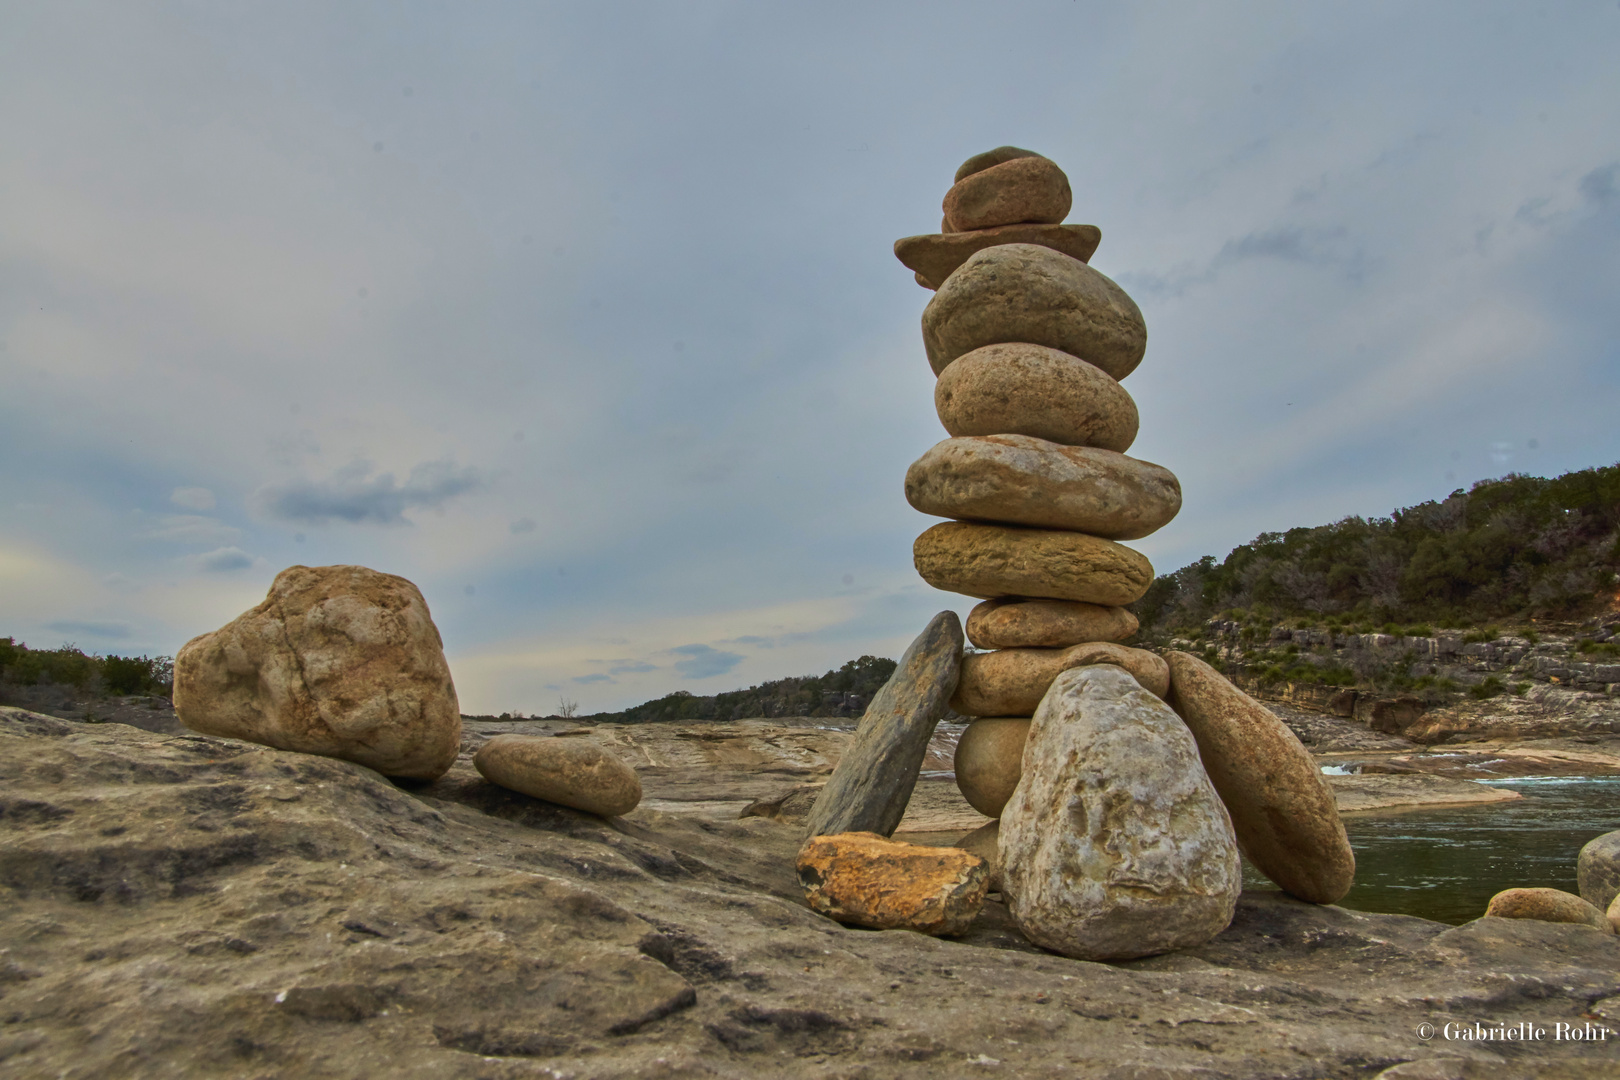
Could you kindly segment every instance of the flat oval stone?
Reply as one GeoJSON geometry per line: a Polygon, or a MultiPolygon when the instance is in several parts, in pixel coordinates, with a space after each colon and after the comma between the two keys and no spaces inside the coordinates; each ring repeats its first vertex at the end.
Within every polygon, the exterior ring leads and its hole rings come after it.
{"type": "Polygon", "coordinates": [[[1207,773],[1229,810],[1239,843],[1254,866],[1289,894],[1312,903],[1334,903],[1345,895],[1354,880],[1355,861],[1332,791],[1313,758],[1289,728],[1268,709],[1237,688],[1206,663],[1189,653],[1173,651],[1164,654],[1170,670],[1170,703],[1195,736],[1207,773]]]}
{"type": "Polygon", "coordinates": [[[1072,205],[1072,194],[1067,177],[1054,162],[1042,156],[1029,156],[1010,160],[972,174],[955,183],[943,199],[942,208],[949,231],[954,232],[993,228],[1018,223],[1058,224],[1067,215],[1072,205]]]}
{"type": "Polygon", "coordinates": [[[971,175],[1015,159],[1042,156],[1035,152],[1008,145],[974,155],[964,161],[954,175],[953,182],[959,182],[971,175]]]}
{"type": "Polygon", "coordinates": [[[1110,664],[1125,669],[1142,687],[1163,700],[1169,690],[1169,669],[1164,660],[1155,653],[1111,643],[1093,642],[1062,649],[1022,648],[965,654],[956,691],[950,705],[960,715],[982,717],[1031,716],[1059,674],[1072,668],[1098,664],[1110,664]]]}
{"type": "Polygon", "coordinates": [[[1485,912],[1486,916],[1586,925],[1606,933],[1614,932],[1604,912],[1579,896],[1553,888],[1514,888],[1499,892],[1492,897],[1485,912]]]}
{"type": "Polygon", "coordinates": [[[951,521],[932,526],[914,541],[914,565],[923,579],[936,588],[985,599],[1011,595],[1035,598],[1063,599],[1118,606],[1132,603],[1143,595],[1154,578],[1151,564],[1142,554],[1112,541],[1072,532],[951,521]]]}
{"type": "Polygon", "coordinates": [[[1228,815],[1203,768],[1193,737],[1167,706],[1119,668],[1100,664],[1061,673],[1033,717],[1023,760],[1023,776],[1001,815],[1002,884],[1014,922],[1037,945],[1080,960],[1114,960],[1151,955],[1207,942],[1230,923],[1241,888],[1240,860],[1228,815]]]}
{"type": "Polygon", "coordinates": [[[971,609],[965,633],[973,645],[982,649],[997,649],[1031,647],[1064,647],[1083,643],[1121,641],[1135,634],[1140,626],[1137,617],[1127,609],[1072,601],[997,598],[982,602],[971,609]]]}
{"type": "Polygon", "coordinates": [[[974,253],[988,247],[1012,243],[1026,243],[1047,247],[1084,262],[1088,261],[1100,243],[1100,228],[1089,224],[1044,224],[1024,223],[966,232],[956,232],[949,229],[948,222],[942,221],[941,233],[905,237],[895,242],[894,249],[897,258],[907,267],[914,270],[918,284],[934,291],[974,253]]]}
{"type": "Polygon", "coordinates": [[[960,848],[913,845],[863,831],[815,836],[802,845],[796,860],[797,875],[811,909],[844,923],[880,929],[906,929],[934,935],[955,935],[966,931],[981,908],[988,888],[989,866],[984,860],[960,848]]]}
{"type": "Polygon", "coordinates": [[[500,734],[487,741],[474,756],[473,765],[489,782],[533,797],[605,817],[624,815],[637,807],[643,794],[637,773],[617,757],[582,737],[500,734]]]}
{"type": "Polygon", "coordinates": [[[931,367],[937,375],[959,356],[989,344],[1024,342],[1048,346],[1090,362],[1118,381],[1135,369],[1145,353],[1146,331],[1140,310],[1118,285],[1086,264],[1048,248],[1030,244],[1003,244],[976,252],[942,284],[922,315],[923,341],[931,367]]]}
{"type": "Polygon", "coordinates": [[[945,517],[1071,530],[1118,541],[1147,537],[1172,519],[1181,507],[1181,491],[1177,477],[1164,467],[1101,448],[1066,446],[1021,434],[952,438],[938,443],[909,467],[905,480],[906,499],[919,512],[945,517]]]}
{"type": "Polygon", "coordinates": [[[1136,404],[1120,383],[1093,365],[1061,351],[1028,343],[1005,343],[981,347],[959,357],[941,373],[935,386],[935,408],[947,432],[957,437],[1021,434],[1067,445],[1097,447],[1124,453],[1138,434],[1139,416],[1136,404]]]}
{"type": "Polygon", "coordinates": [[[1581,897],[1600,909],[1606,910],[1620,892],[1620,831],[1612,831],[1596,837],[1581,848],[1577,862],[1577,880],[1581,897]]]}
{"type": "Polygon", "coordinates": [[[1029,718],[985,717],[974,720],[961,735],[955,752],[953,769],[958,788],[971,806],[988,817],[998,818],[1022,775],[1022,758],[1030,722],[1029,718]]]}

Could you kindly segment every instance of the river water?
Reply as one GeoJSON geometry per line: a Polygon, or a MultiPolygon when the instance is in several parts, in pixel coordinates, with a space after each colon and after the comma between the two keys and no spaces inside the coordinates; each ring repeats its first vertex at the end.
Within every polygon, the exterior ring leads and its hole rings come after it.
{"type": "MultiPolygon", "coordinates": [[[[1357,859],[1356,883],[1340,905],[1363,911],[1408,914],[1458,925],[1482,915],[1491,896],[1504,889],[1518,887],[1553,887],[1577,894],[1576,867],[1580,847],[1599,834],[1620,829],[1620,776],[1592,777],[1522,777],[1489,781],[1491,785],[1521,792],[1523,800],[1408,812],[1376,812],[1346,816],[1345,823],[1357,859]]],[[[1274,888],[1269,882],[1245,865],[1245,887],[1274,888]]]]}

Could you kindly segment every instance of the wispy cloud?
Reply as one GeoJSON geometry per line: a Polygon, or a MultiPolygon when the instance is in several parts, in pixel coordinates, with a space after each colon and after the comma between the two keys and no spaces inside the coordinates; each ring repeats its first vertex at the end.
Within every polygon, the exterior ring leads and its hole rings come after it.
{"type": "Polygon", "coordinates": [[[372,476],[373,464],[362,460],[349,464],[323,480],[299,480],[262,489],[257,499],[268,516],[296,523],[318,525],[337,520],[359,524],[410,525],[404,511],[414,508],[437,508],[453,497],[478,489],[483,482],[476,468],[460,468],[450,460],[439,460],[416,465],[401,484],[390,471],[372,476]]]}
{"type": "Polygon", "coordinates": [[[198,515],[169,515],[161,518],[158,524],[138,533],[137,538],[185,543],[208,544],[224,544],[241,537],[241,530],[210,517],[198,515]]]}
{"type": "Polygon", "coordinates": [[[727,673],[737,666],[745,658],[740,654],[721,651],[704,644],[689,644],[672,648],[668,651],[682,657],[674,663],[675,670],[689,679],[704,679],[727,673]]]}

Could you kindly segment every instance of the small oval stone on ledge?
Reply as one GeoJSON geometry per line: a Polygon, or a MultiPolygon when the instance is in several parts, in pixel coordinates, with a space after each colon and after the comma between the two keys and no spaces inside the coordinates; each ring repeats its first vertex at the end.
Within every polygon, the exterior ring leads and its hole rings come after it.
{"type": "Polygon", "coordinates": [[[508,734],[500,734],[487,741],[474,756],[474,766],[489,782],[533,797],[605,817],[627,814],[639,804],[643,792],[635,771],[606,750],[584,739],[508,734]]]}
{"type": "Polygon", "coordinates": [[[875,833],[853,832],[812,837],[800,850],[796,863],[797,876],[812,910],[844,923],[879,929],[906,929],[933,935],[953,935],[965,932],[982,907],[989,884],[989,863],[963,849],[929,847],[890,840],[875,833]]]}
{"type": "Polygon", "coordinates": [[[1485,915],[1499,917],[1586,925],[1606,933],[1614,932],[1604,912],[1579,896],[1553,888],[1515,888],[1497,892],[1489,902],[1485,915]]]}

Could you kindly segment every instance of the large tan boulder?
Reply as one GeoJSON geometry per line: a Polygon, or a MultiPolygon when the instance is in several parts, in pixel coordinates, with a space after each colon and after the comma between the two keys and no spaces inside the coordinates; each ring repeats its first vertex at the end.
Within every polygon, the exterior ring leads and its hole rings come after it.
{"type": "Polygon", "coordinates": [[[1037,157],[1043,156],[1032,151],[1008,145],[1004,145],[972,156],[965,160],[954,175],[953,182],[959,182],[974,174],[1015,159],[1037,157]]]}
{"type": "Polygon", "coordinates": [[[950,521],[933,526],[914,541],[914,565],[921,576],[935,588],[985,599],[1006,596],[1075,600],[1110,606],[1126,605],[1143,596],[1153,579],[1152,565],[1142,554],[1112,541],[1072,532],[950,521]]]}
{"type": "Polygon", "coordinates": [[[926,288],[936,290],[971,255],[985,248],[1010,243],[1027,243],[1048,247],[1086,263],[1100,243],[1100,228],[1089,224],[1017,224],[966,232],[947,232],[942,221],[942,233],[906,237],[894,242],[895,255],[906,267],[914,270],[916,282],[926,288]]]}
{"type": "Polygon", "coordinates": [[[1100,448],[1067,446],[1023,435],[994,435],[947,439],[933,446],[908,469],[904,486],[908,502],[922,513],[952,518],[1016,524],[1074,531],[1116,540],[1132,540],[1152,534],[1173,518],[1181,507],[1181,488],[1173,473],[1159,465],[1100,448]]]}
{"type": "Polygon", "coordinates": [[[1052,249],[1030,244],[1004,244],[980,250],[964,262],[941,286],[924,311],[922,321],[924,344],[932,370],[938,375],[959,356],[986,345],[1009,342],[1026,342],[1055,348],[1093,364],[1115,379],[1122,379],[1137,367],[1145,352],[1146,331],[1140,310],[1118,285],[1088,265],[1052,249]]]}
{"type": "Polygon", "coordinates": [[[952,847],[929,847],[890,840],[873,833],[851,832],[816,836],[805,842],[796,859],[797,875],[811,909],[843,923],[880,929],[906,929],[934,935],[956,935],[966,931],[983,905],[988,886],[988,863],[967,851],[952,847]]]}
{"type": "Polygon", "coordinates": [[[604,817],[626,815],[639,804],[643,792],[635,770],[608,751],[580,735],[534,736],[508,733],[493,736],[478,751],[472,760],[477,771],[492,783],[537,798],[604,817]]]}
{"type": "Polygon", "coordinates": [[[1576,895],[1553,888],[1514,888],[1499,892],[1492,897],[1485,912],[1486,916],[1586,925],[1606,933],[1615,932],[1603,910],[1576,895]]]}
{"type": "Polygon", "coordinates": [[[1140,628],[1138,618],[1126,608],[1063,600],[1027,600],[1014,597],[1003,597],[984,601],[972,608],[965,629],[968,640],[980,649],[1036,647],[1061,647],[1090,642],[1118,642],[1130,637],[1140,628]]]}
{"type": "Polygon", "coordinates": [[[1030,723],[1029,718],[983,717],[970,723],[959,739],[954,756],[953,770],[958,788],[970,805],[987,817],[998,818],[1022,775],[1022,758],[1030,723]]]}
{"type": "Polygon", "coordinates": [[[1167,696],[1170,678],[1167,663],[1155,653],[1106,642],[1085,643],[1064,649],[1020,648],[964,655],[961,673],[950,707],[963,716],[1031,716],[1058,675],[1068,669],[1096,664],[1112,664],[1129,672],[1143,688],[1161,699],[1167,696]]]}
{"type": "Polygon", "coordinates": [[[1026,343],[1001,343],[977,348],[957,358],[940,374],[934,392],[937,414],[951,436],[1025,435],[1072,446],[1093,446],[1120,452],[1128,450],[1137,435],[1140,421],[1136,404],[1121,384],[1096,366],[1053,348],[1026,343]]]}
{"type": "Polygon", "coordinates": [[[276,576],[265,601],[220,629],[192,638],[175,657],[174,703],[180,722],[200,733],[243,739],[281,749],[347,759],[397,778],[434,779],[446,772],[457,756],[461,730],[459,706],[439,634],[420,591],[407,579],[358,566],[290,567],[276,576]]]}
{"type": "Polygon", "coordinates": [[[1002,886],[1017,926],[1036,944],[1079,960],[1113,960],[1149,955],[1204,943],[1229,925],[1241,887],[1240,861],[1228,815],[1204,771],[1194,739],[1169,708],[1118,667],[1099,665],[1066,671],[1058,677],[1033,718],[1023,760],[1023,776],[1001,816],[1002,886]]]}
{"type": "Polygon", "coordinates": [[[1620,831],[1612,831],[1594,838],[1582,847],[1577,858],[1577,878],[1580,895],[1599,909],[1607,909],[1620,890],[1620,831]]]}
{"type": "Polygon", "coordinates": [[[958,232],[992,228],[1021,223],[1058,224],[1068,213],[1072,204],[1072,194],[1067,177],[1054,162],[1042,156],[1028,156],[1007,161],[976,172],[955,183],[944,197],[942,205],[947,231],[958,232]]]}
{"type": "Polygon", "coordinates": [[[1181,651],[1164,654],[1170,670],[1170,703],[1195,736],[1205,768],[1229,810],[1240,846],[1255,867],[1292,896],[1314,903],[1332,903],[1343,897],[1354,881],[1355,861],[1332,791],[1313,758],[1290,729],[1267,708],[1247,695],[1201,659],[1181,651]]]}

